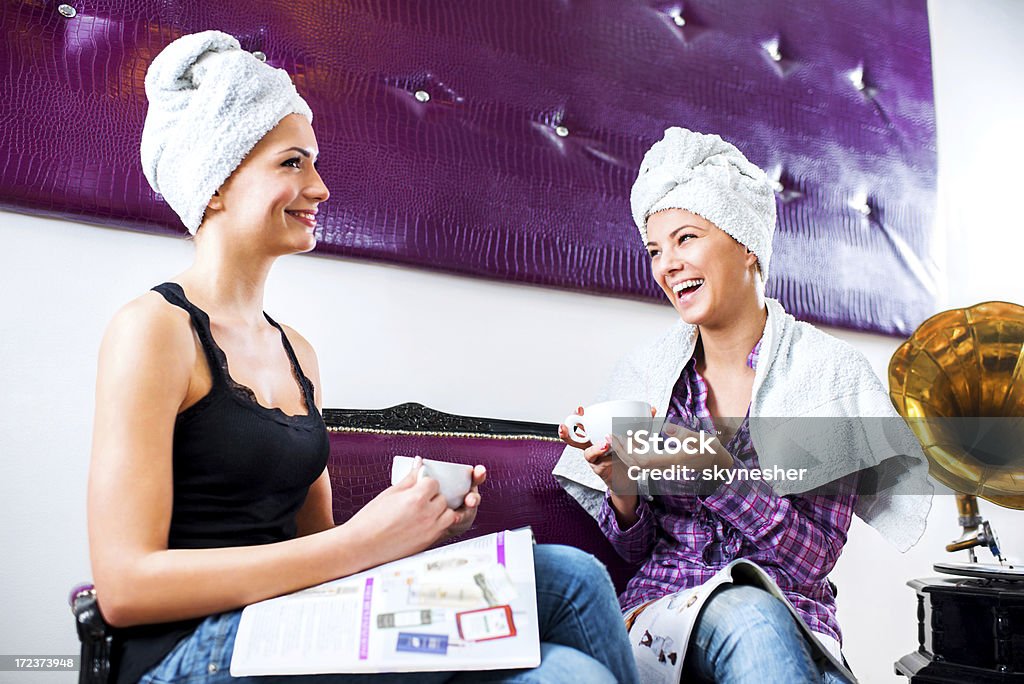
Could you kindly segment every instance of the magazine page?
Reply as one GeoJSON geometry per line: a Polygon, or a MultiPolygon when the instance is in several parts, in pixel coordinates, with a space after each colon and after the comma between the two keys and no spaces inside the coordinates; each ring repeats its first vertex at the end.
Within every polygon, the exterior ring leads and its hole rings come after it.
{"type": "Polygon", "coordinates": [[[492,534],[428,551],[368,571],[248,606],[243,610],[231,663],[231,676],[505,669],[535,667],[540,661],[532,530],[526,528],[492,534]]]}
{"type": "MultiPolygon", "coordinates": [[[[690,638],[699,613],[714,590],[723,584],[732,583],[753,585],[764,589],[783,601],[811,645],[812,656],[816,662],[828,661],[854,684],[858,681],[817,639],[773,580],[761,568],[747,560],[740,559],[728,564],[702,585],[665,596],[649,604],[636,615],[629,630],[629,634],[641,680],[645,684],[677,684],[681,681],[682,668],[690,638]]],[[[627,623],[632,616],[627,614],[627,623]]]]}
{"type": "Polygon", "coordinates": [[[727,566],[702,585],[664,596],[644,607],[630,627],[629,634],[641,681],[645,684],[679,684],[688,643],[698,615],[706,600],[718,586],[731,581],[727,566]]]}

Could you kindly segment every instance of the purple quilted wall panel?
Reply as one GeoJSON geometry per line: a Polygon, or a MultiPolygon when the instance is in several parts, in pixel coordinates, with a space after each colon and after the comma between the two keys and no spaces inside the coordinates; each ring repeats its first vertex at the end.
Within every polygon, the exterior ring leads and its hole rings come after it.
{"type": "Polygon", "coordinates": [[[628,210],[629,189],[644,151],[672,124],[721,134],[778,179],[779,222],[769,290],[798,318],[904,335],[934,310],[938,269],[933,260],[936,151],[926,0],[796,0],[671,2],[540,0],[505,2],[365,0],[338,4],[278,0],[243,3],[77,0],[62,15],[57,2],[0,0],[0,71],[6,96],[0,104],[0,207],[164,234],[185,232],[176,217],[147,186],[138,164],[138,146],[146,107],[143,84],[146,67],[162,47],[181,34],[215,27],[237,36],[245,49],[266,53],[268,62],[289,71],[314,110],[324,177],[333,194],[321,213],[319,253],[388,261],[491,278],[643,298],[660,298],[628,210]]]}

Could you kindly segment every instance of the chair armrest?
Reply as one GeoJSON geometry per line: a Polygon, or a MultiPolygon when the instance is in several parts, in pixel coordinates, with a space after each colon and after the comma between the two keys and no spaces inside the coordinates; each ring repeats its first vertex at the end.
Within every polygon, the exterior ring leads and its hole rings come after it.
{"type": "Polygon", "coordinates": [[[83,585],[73,590],[70,600],[72,611],[75,618],[78,636],[81,643],[81,667],[79,677],[79,684],[107,684],[114,680],[111,664],[114,641],[114,630],[104,619],[100,611],[93,585],[83,585]]]}

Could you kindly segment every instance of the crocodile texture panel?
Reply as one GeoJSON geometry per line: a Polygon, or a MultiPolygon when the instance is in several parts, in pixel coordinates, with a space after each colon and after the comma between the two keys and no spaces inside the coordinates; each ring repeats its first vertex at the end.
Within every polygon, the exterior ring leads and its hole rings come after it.
{"type": "Polygon", "coordinates": [[[659,299],[629,214],[628,192],[643,153],[669,124],[720,133],[776,178],[780,219],[768,291],[801,319],[904,335],[933,311],[940,274],[934,258],[935,132],[926,0],[768,0],[738,4],[727,0],[518,0],[511,2],[364,0],[343,3],[80,0],[0,0],[0,74],[5,95],[0,104],[0,208],[147,231],[184,233],[176,217],[143,180],[137,153],[146,104],[142,84],[147,66],[160,49],[180,34],[213,28],[224,30],[290,73],[314,111],[324,177],[333,194],[321,213],[319,252],[589,292],[659,299]]]}
{"type": "Polygon", "coordinates": [[[390,484],[392,455],[420,456],[436,460],[486,465],[489,477],[481,488],[482,502],[476,521],[465,537],[474,537],[502,530],[531,526],[538,543],[557,543],[575,546],[594,554],[606,564],[619,592],[637,568],[627,565],[613,550],[594,521],[558,484],[550,473],[564,448],[562,442],[533,439],[508,439],[332,432],[330,436],[331,453],[328,467],[332,481],[334,517],[337,523],[344,522],[390,484]]]}

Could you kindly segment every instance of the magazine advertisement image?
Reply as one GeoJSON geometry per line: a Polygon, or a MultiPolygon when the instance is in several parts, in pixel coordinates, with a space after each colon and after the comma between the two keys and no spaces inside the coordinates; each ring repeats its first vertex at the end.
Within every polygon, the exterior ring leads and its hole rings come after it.
{"type": "Polygon", "coordinates": [[[535,667],[540,661],[531,530],[527,528],[492,534],[435,549],[358,574],[248,606],[243,611],[231,663],[232,676],[506,669],[535,667]]]}

